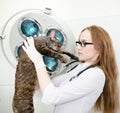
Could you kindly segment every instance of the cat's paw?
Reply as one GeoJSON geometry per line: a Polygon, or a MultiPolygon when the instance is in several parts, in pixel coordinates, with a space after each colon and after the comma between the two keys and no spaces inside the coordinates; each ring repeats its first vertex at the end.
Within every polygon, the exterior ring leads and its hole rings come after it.
{"type": "Polygon", "coordinates": [[[65,58],[61,58],[60,61],[63,63],[67,63],[68,61],[69,60],[65,58]]]}

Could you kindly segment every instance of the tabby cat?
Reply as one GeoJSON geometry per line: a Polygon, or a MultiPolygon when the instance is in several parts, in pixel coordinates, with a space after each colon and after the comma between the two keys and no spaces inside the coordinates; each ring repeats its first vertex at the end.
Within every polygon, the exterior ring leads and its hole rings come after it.
{"type": "MultiPolygon", "coordinates": [[[[13,100],[13,112],[16,113],[34,113],[33,96],[34,94],[37,81],[37,77],[34,65],[22,48],[20,50],[20,56],[18,60],[18,63],[16,68],[15,81],[15,90],[13,100]]],[[[59,50],[59,49],[61,46],[58,41],[59,40],[52,39],[54,38],[44,36],[43,38],[42,36],[38,38],[34,38],[35,46],[38,51],[42,54],[47,56],[54,57],[58,59],[63,63],[66,63],[67,61],[67,59],[62,56],[61,53],[64,54],[65,54],[75,59],[77,59],[71,53],[59,50]]]]}

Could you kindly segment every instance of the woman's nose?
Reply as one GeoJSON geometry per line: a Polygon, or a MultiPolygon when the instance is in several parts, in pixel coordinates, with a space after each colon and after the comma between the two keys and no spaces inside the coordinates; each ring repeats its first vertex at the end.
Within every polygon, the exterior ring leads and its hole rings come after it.
{"type": "Polygon", "coordinates": [[[82,49],[82,48],[79,44],[77,47],[78,50],[82,49]]]}

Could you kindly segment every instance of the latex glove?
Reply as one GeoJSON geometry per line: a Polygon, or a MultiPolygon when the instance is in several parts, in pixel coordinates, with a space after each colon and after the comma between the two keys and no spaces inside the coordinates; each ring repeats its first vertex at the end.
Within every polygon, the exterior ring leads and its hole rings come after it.
{"type": "Polygon", "coordinates": [[[37,51],[34,44],[34,40],[33,37],[27,37],[26,41],[25,39],[24,41],[24,45],[22,47],[23,49],[31,60],[37,68],[40,68],[45,66],[42,55],[37,51]]]}

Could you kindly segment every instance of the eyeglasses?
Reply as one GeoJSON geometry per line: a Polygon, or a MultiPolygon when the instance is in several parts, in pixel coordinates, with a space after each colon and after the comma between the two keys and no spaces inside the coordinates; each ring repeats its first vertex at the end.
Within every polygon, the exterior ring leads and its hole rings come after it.
{"type": "Polygon", "coordinates": [[[76,41],[76,46],[86,47],[84,46],[88,45],[93,45],[93,43],[88,42],[84,42],[76,41]]]}

